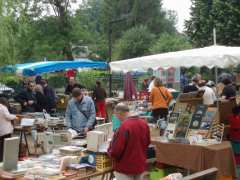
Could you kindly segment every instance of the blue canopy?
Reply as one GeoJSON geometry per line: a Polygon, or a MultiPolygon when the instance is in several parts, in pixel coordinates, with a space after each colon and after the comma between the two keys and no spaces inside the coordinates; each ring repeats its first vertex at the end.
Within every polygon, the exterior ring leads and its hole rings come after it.
{"type": "Polygon", "coordinates": [[[22,64],[18,64],[16,65],[17,73],[22,75],[25,76],[34,76],[39,75],[45,73],[54,72],[69,69],[88,68],[106,69],[108,66],[107,62],[93,61],[86,59],[80,59],[82,60],[68,61],[47,61],[31,63],[22,64]]]}

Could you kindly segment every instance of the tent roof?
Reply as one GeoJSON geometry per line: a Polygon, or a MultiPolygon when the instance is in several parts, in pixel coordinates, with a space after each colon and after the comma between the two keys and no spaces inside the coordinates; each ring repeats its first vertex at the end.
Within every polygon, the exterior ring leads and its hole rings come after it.
{"type": "Polygon", "coordinates": [[[208,47],[181,51],[172,52],[141,57],[114,62],[110,63],[111,71],[121,71],[125,72],[132,71],[147,71],[149,68],[156,69],[160,67],[164,68],[175,67],[201,67],[205,66],[209,68],[215,67],[224,68],[240,64],[240,47],[213,46],[208,47]]]}
{"type": "Polygon", "coordinates": [[[25,76],[33,76],[41,74],[46,73],[64,70],[69,69],[88,68],[93,68],[106,69],[108,65],[106,64],[108,63],[97,61],[93,61],[86,59],[82,59],[84,60],[70,61],[47,61],[31,63],[21,64],[17,64],[16,67],[17,69],[17,73],[22,75],[25,76]]]}

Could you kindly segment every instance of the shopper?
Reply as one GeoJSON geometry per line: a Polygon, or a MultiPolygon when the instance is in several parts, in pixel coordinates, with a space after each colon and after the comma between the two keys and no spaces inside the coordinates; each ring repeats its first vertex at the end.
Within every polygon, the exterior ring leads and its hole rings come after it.
{"type": "Polygon", "coordinates": [[[199,78],[198,80],[197,76],[195,76],[192,78],[192,82],[183,88],[183,93],[186,93],[195,92],[199,90],[198,84],[199,82],[199,78]]]}
{"type": "Polygon", "coordinates": [[[77,83],[75,79],[73,78],[75,77],[70,77],[69,80],[69,82],[66,88],[65,89],[65,94],[70,95],[72,94],[72,90],[75,88],[85,89],[83,88],[86,88],[82,85],[77,83]]]}
{"type": "Polygon", "coordinates": [[[188,84],[188,78],[185,71],[181,73],[180,78],[180,86],[181,90],[183,90],[185,86],[186,87],[188,84]]]}
{"type": "Polygon", "coordinates": [[[36,111],[39,112],[43,112],[41,111],[46,110],[47,112],[48,108],[48,98],[44,95],[42,86],[38,84],[38,85],[35,86],[36,100],[36,111]]]}
{"type": "Polygon", "coordinates": [[[93,91],[93,100],[95,101],[96,105],[97,113],[97,117],[101,117],[105,119],[106,119],[107,115],[106,114],[106,100],[107,94],[105,89],[101,86],[101,82],[99,81],[97,81],[96,84],[96,86],[93,91]]]}
{"type": "Polygon", "coordinates": [[[11,137],[11,135],[13,132],[13,127],[11,122],[12,120],[16,120],[17,118],[16,116],[9,113],[8,106],[9,108],[8,100],[6,98],[2,97],[0,97],[0,162],[2,162],[3,158],[4,143],[4,139],[11,137]]]}
{"type": "Polygon", "coordinates": [[[235,85],[234,87],[231,80],[226,78],[227,79],[223,80],[223,83],[225,87],[223,89],[221,96],[222,98],[228,100],[235,99],[236,97],[236,90],[235,85]]]}
{"type": "Polygon", "coordinates": [[[172,94],[169,91],[166,87],[165,88],[162,82],[159,78],[156,78],[154,82],[154,86],[155,86],[152,90],[150,96],[150,101],[152,105],[152,114],[155,121],[159,120],[160,119],[165,118],[166,120],[168,113],[168,106],[170,102],[173,98],[172,94]]]}
{"type": "Polygon", "coordinates": [[[238,104],[237,106],[233,108],[232,112],[232,116],[231,114],[228,119],[229,119],[230,128],[229,131],[229,139],[231,142],[233,149],[236,162],[237,166],[239,166],[240,164],[240,155],[239,151],[240,143],[240,107],[238,104]]]}
{"type": "Polygon", "coordinates": [[[48,106],[47,111],[50,113],[55,111],[56,107],[57,99],[56,94],[53,88],[48,85],[48,81],[45,79],[43,80],[42,81],[43,91],[45,96],[47,97],[48,101],[48,106]]]}
{"type": "Polygon", "coordinates": [[[206,81],[202,80],[199,83],[199,90],[204,91],[203,98],[203,104],[209,106],[215,105],[214,104],[216,100],[217,100],[216,95],[213,89],[209,87],[206,85],[206,81]]]}
{"type": "Polygon", "coordinates": [[[23,90],[15,97],[16,101],[20,103],[22,107],[22,111],[25,112],[35,112],[36,100],[35,91],[34,93],[35,84],[32,82],[28,82],[27,87],[27,88],[23,90]]]}
{"type": "Polygon", "coordinates": [[[42,78],[40,75],[36,76],[35,81],[36,86],[38,84],[42,85],[41,84],[42,82],[42,78]]]}
{"type": "Polygon", "coordinates": [[[148,90],[148,79],[144,79],[142,83],[142,85],[141,90],[145,92],[149,91],[148,90]]]}
{"type": "Polygon", "coordinates": [[[117,180],[143,180],[144,173],[146,170],[147,165],[146,162],[147,156],[146,152],[148,147],[150,143],[150,132],[147,123],[143,120],[136,116],[131,116],[129,113],[129,109],[126,105],[122,104],[118,104],[115,108],[115,114],[122,123],[118,130],[115,133],[108,150],[109,155],[114,159],[113,167],[116,179],[117,180]]]}
{"type": "Polygon", "coordinates": [[[91,97],[85,96],[83,94],[81,89],[79,88],[74,88],[72,92],[72,98],[68,103],[68,104],[65,117],[65,123],[68,128],[71,128],[78,131],[82,131],[87,132],[91,129],[92,129],[95,123],[96,119],[96,113],[94,103],[91,97]]]}

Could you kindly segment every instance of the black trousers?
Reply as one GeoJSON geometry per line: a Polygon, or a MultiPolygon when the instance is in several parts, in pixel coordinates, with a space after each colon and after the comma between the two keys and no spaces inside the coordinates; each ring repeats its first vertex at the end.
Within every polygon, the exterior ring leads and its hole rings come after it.
{"type": "Polygon", "coordinates": [[[12,137],[11,136],[11,134],[6,134],[8,135],[0,136],[0,162],[4,161],[3,160],[3,156],[4,146],[4,139],[12,137]]]}
{"type": "Polygon", "coordinates": [[[168,114],[168,109],[166,108],[159,108],[157,109],[152,110],[152,115],[155,121],[159,120],[160,119],[165,118],[166,121],[168,114]]]}

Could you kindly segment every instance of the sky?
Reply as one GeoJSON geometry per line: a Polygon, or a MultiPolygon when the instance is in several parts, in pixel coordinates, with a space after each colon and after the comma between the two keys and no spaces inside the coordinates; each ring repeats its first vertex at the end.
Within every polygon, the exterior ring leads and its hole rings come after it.
{"type": "Polygon", "coordinates": [[[182,32],[184,29],[184,21],[189,19],[190,18],[190,14],[191,0],[163,0],[163,8],[168,10],[172,10],[176,11],[178,18],[177,28],[179,32],[182,32]]]}
{"type": "MultiPolygon", "coordinates": [[[[163,8],[167,10],[173,10],[177,13],[178,21],[176,26],[179,32],[182,32],[184,29],[184,21],[189,19],[190,18],[190,14],[191,0],[163,0],[163,8]]],[[[75,0],[77,3],[72,6],[73,9],[75,9],[77,8],[80,3],[81,5],[82,0],[75,0]]]]}

